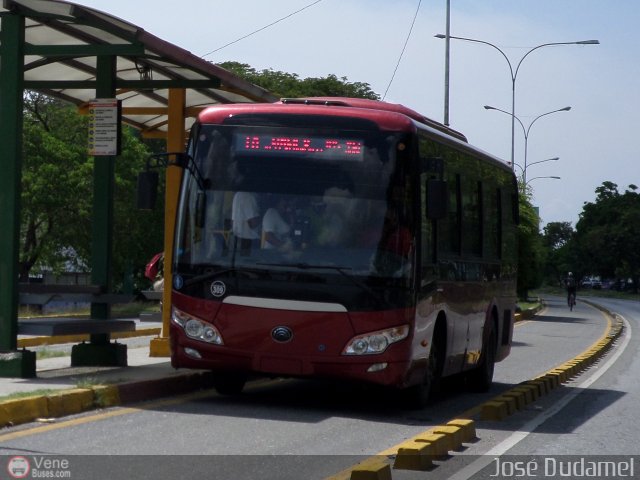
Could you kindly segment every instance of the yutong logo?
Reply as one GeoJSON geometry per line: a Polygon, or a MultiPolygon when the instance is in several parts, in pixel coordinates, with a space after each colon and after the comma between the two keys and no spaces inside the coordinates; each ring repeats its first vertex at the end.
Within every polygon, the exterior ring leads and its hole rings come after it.
{"type": "Polygon", "coordinates": [[[280,326],[273,329],[271,333],[273,339],[278,342],[285,343],[291,340],[293,336],[293,332],[288,327],[280,326]]]}

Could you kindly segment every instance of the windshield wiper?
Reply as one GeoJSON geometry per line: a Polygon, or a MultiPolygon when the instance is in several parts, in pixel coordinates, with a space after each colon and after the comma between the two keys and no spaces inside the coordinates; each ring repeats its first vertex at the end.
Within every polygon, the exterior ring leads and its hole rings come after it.
{"type": "Polygon", "coordinates": [[[347,272],[346,270],[354,270],[350,267],[333,265],[323,265],[311,264],[304,262],[298,262],[296,263],[257,263],[257,265],[283,267],[294,267],[302,270],[313,269],[319,269],[332,270],[336,271],[349,280],[353,284],[372,297],[378,305],[383,308],[384,304],[372,289],[347,272]]]}

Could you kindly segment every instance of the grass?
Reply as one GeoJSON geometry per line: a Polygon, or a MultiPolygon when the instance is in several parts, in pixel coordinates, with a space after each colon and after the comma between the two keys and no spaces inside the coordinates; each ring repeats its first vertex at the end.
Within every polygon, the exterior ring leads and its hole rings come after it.
{"type": "Polygon", "coordinates": [[[540,305],[539,301],[534,302],[528,301],[527,302],[519,301],[517,304],[521,311],[524,311],[535,308],[540,305]]]}
{"type": "Polygon", "coordinates": [[[16,392],[6,395],[0,397],[0,402],[25,398],[37,396],[45,396],[54,394],[59,391],[55,389],[39,389],[35,390],[26,392],[16,392]]]}
{"type": "Polygon", "coordinates": [[[69,353],[61,350],[51,350],[45,347],[36,351],[36,359],[38,360],[43,359],[63,357],[69,356],[69,353]]]}

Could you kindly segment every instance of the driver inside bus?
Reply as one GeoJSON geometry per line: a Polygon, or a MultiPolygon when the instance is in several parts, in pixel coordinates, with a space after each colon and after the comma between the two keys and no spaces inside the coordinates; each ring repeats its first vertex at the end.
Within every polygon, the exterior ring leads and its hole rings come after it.
{"type": "Polygon", "coordinates": [[[290,237],[291,229],[289,216],[290,210],[287,200],[284,195],[280,195],[275,198],[273,206],[266,211],[262,223],[262,248],[267,249],[291,250],[292,246],[292,241],[290,237]]]}

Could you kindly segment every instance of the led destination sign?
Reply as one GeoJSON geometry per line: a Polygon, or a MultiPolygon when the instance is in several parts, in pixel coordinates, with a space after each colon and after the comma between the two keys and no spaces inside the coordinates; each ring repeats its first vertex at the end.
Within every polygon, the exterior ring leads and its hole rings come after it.
{"type": "Polygon", "coordinates": [[[309,157],[318,159],[362,161],[363,157],[363,149],[364,145],[362,140],[328,137],[290,136],[264,134],[260,135],[248,135],[236,134],[234,144],[237,153],[280,157],[285,156],[292,156],[309,157]]]}

